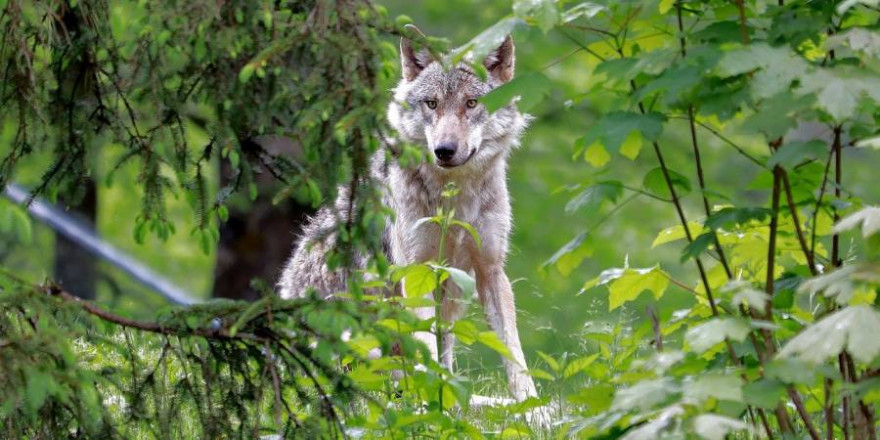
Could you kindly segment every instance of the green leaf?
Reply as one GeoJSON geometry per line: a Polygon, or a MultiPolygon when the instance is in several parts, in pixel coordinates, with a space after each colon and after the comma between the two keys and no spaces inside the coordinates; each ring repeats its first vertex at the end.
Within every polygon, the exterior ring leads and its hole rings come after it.
{"type": "Polygon", "coordinates": [[[848,305],[854,296],[855,290],[855,285],[852,280],[852,276],[855,272],[858,266],[854,265],[849,265],[815,277],[802,283],[798,288],[797,292],[801,294],[807,294],[812,296],[820,292],[825,296],[829,298],[833,298],[837,304],[844,306],[848,305]]]}
{"type": "Polygon", "coordinates": [[[551,356],[541,351],[538,351],[538,355],[546,362],[553,372],[558,373],[560,372],[561,368],[560,364],[551,356]]]}
{"type": "Polygon", "coordinates": [[[244,65],[239,73],[239,81],[244,84],[248,82],[255,72],[256,67],[253,63],[249,63],[244,65]]]}
{"type": "MultiPolygon", "coordinates": [[[[671,194],[666,179],[665,175],[661,167],[656,167],[651,170],[644,176],[643,183],[643,188],[648,192],[662,198],[671,199],[671,194]]],[[[667,168],[668,174],[677,195],[680,197],[690,192],[692,188],[690,181],[683,175],[673,170],[667,168]]]]}
{"type": "Polygon", "coordinates": [[[833,49],[841,47],[848,47],[852,50],[858,52],[880,59],[880,34],[869,29],[859,27],[855,27],[841,33],[834,35],[828,37],[825,46],[826,49],[833,49]]]}
{"type": "Polygon", "coordinates": [[[560,21],[561,17],[556,0],[515,0],[513,4],[513,10],[515,15],[520,18],[533,20],[537,23],[539,28],[545,33],[552,29],[560,21]]]}
{"type": "Polygon", "coordinates": [[[589,211],[594,211],[599,209],[604,202],[616,203],[623,193],[623,185],[618,181],[602,181],[587,187],[576,196],[569,201],[565,208],[566,213],[572,213],[580,209],[585,208],[589,211]]]}
{"type": "Polygon", "coordinates": [[[633,131],[629,133],[621,146],[619,151],[621,155],[631,160],[635,160],[638,156],[642,146],[642,137],[640,131],[633,131]]]}
{"type": "Polygon", "coordinates": [[[675,0],[661,0],[658,6],[658,10],[660,14],[664,15],[674,6],[675,2],[675,0]]]}
{"type": "Polygon", "coordinates": [[[584,159],[594,167],[598,168],[607,164],[610,160],[610,156],[603,146],[599,143],[594,143],[585,149],[584,154],[584,159]]]}
{"type": "Polygon", "coordinates": [[[722,400],[743,402],[742,382],[738,375],[715,372],[700,376],[693,381],[684,383],[684,396],[689,399],[702,403],[711,398],[722,400]]]}
{"type": "Polygon", "coordinates": [[[726,207],[714,213],[707,218],[704,225],[710,229],[717,230],[721,229],[728,230],[734,229],[737,225],[741,225],[753,221],[762,222],[772,214],[772,210],[768,208],[758,207],[746,207],[742,208],[726,207]]]}
{"type": "Polygon", "coordinates": [[[880,101],[880,81],[875,74],[866,72],[862,69],[851,66],[839,66],[832,68],[819,69],[803,78],[799,93],[816,96],[816,106],[827,113],[838,122],[842,122],[856,116],[859,101],[865,96],[869,96],[875,101],[880,101]]]}
{"type": "Polygon", "coordinates": [[[834,228],[833,232],[836,234],[858,227],[861,223],[862,231],[862,236],[866,238],[880,231],[880,207],[868,206],[840,220],[834,228]]]}
{"type": "MultiPolygon", "coordinates": [[[[620,149],[632,132],[639,132],[641,139],[652,141],[657,140],[663,131],[664,116],[656,113],[643,114],[633,112],[615,111],[605,115],[590,127],[585,134],[584,145],[591,145],[598,142],[607,150],[613,152],[620,149]]],[[[628,150],[634,149],[631,144],[628,150]]]]}
{"type": "Polygon", "coordinates": [[[747,384],[743,388],[743,394],[745,398],[745,402],[751,405],[762,408],[772,408],[776,406],[785,393],[785,385],[777,380],[764,378],[747,384]]]}
{"type": "Polygon", "coordinates": [[[754,309],[763,310],[770,297],[766,292],[755,289],[750,283],[743,281],[731,281],[721,289],[721,292],[727,294],[733,293],[731,304],[735,306],[747,306],[754,309]]]}
{"type": "Polygon", "coordinates": [[[503,343],[495,332],[491,331],[482,331],[477,336],[477,341],[508,359],[513,359],[506,344],[503,343]]]}
{"type": "Polygon", "coordinates": [[[471,345],[476,341],[480,332],[478,328],[470,321],[463,319],[458,319],[453,325],[452,331],[459,341],[465,345],[471,345]]]}
{"type": "Polygon", "coordinates": [[[55,384],[52,376],[42,371],[31,371],[26,377],[25,400],[27,407],[32,413],[36,413],[43,405],[50,392],[51,387],[55,384]]]}
{"type": "MultiPolygon", "coordinates": [[[[657,246],[686,238],[685,228],[681,225],[677,225],[665,229],[660,232],[652,243],[652,248],[657,246]]],[[[693,235],[701,235],[705,230],[702,224],[692,221],[688,221],[688,228],[693,235]]]]}
{"type": "Polygon", "coordinates": [[[715,414],[702,414],[694,418],[694,432],[705,440],[725,440],[730,433],[747,429],[748,425],[741,420],[715,414]]]}
{"type": "Polygon", "coordinates": [[[787,143],[774,152],[768,160],[766,164],[768,168],[772,168],[777,165],[790,170],[804,161],[819,158],[828,154],[828,146],[823,142],[816,140],[806,142],[798,141],[787,143]]]}
{"type": "Polygon", "coordinates": [[[738,342],[743,341],[752,330],[748,322],[742,319],[730,317],[721,317],[719,318],[714,318],[695,327],[691,327],[685,334],[685,339],[692,350],[698,353],[702,353],[727,339],[738,342]]]}
{"type": "Polygon", "coordinates": [[[518,98],[517,107],[520,111],[527,111],[546,97],[552,89],[550,80],[540,72],[529,72],[524,74],[516,76],[513,80],[493,90],[479,99],[486,107],[490,113],[494,112],[510,104],[518,98]]]}
{"type": "Polygon", "coordinates": [[[595,353],[595,354],[588,356],[578,358],[571,361],[567,363],[564,369],[563,374],[563,378],[568,378],[582,371],[588,367],[599,357],[599,353],[595,353]]]}
{"type": "Polygon", "coordinates": [[[641,381],[627,388],[622,389],[616,392],[611,408],[613,410],[633,411],[632,410],[646,411],[666,403],[676,396],[680,392],[679,388],[671,378],[666,377],[657,379],[641,381]]]}
{"type": "Polygon", "coordinates": [[[714,243],[715,235],[714,231],[709,231],[698,236],[691,242],[687,244],[683,250],[683,251],[679,261],[684,262],[692,258],[696,258],[711,247],[714,243]]]}
{"type": "Polygon", "coordinates": [[[587,232],[583,232],[567,243],[545,262],[541,267],[554,266],[564,277],[570,275],[581,263],[585,258],[590,257],[593,253],[593,247],[589,241],[587,232]]]}
{"type": "Polygon", "coordinates": [[[458,286],[462,293],[462,299],[466,300],[470,300],[476,291],[476,281],[470,274],[457,268],[444,266],[432,266],[437,270],[444,272],[449,275],[453,282],[458,286]]]}
{"type": "Polygon", "coordinates": [[[469,223],[458,220],[453,219],[449,224],[460,227],[464,229],[469,233],[479,249],[482,247],[482,241],[479,234],[473,226],[469,223]]]}
{"type": "Polygon", "coordinates": [[[589,411],[594,414],[608,409],[612,403],[615,389],[614,385],[606,383],[597,383],[597,384],[581,388],[574,393],[567,396],[567,400],[575,404],[582,405],[586,405],[589,411]]]}
{"type": "Polygon", "coordinates": [[[670,282],[668,275],[657,266],[646,269],[625,269],[619,277],[609,283],[609,310],[614,310],[627,302],[635,300],[641,292],[647,290],[651,291],[656,299],[660,299],[665,292],[670,282]]]}
{"type": "Polygon", "coordinates": [[[772,47],[764,43],[757,43],[744,47],[726,52],[717,65],[717,72],[722,76],[734,76],[757,71],[750,82],[752,95],[756,98],[763,99],[789,91],[792,84],[806,74],[809,67],[808,63],[800,56],[787,47],[772,47]]]}
{"type": "Polygon", "coordinates": [[[400,274],[396,276],[397,280],[403,280],[406,296],[411,297],[421,297],[433,291],[437,286],[437,275],[429,266],[422,264],[416,264],[400,269],[400,274]]]}
{"type": "Polygon", "coordinates": [[[606,9],[605,6],[590,2],[581,2],[563,13],[562,22],[567,23],[582,17],[591,18],[598,14],[600,12],[606,9]]]}
{"type": "Polygon", "coordinates": [[[482,63],[486,56],[499,47],[520,20],[512,17],[503,19],[485,30],[464,45],[452,51],[444,61],[445,65],[455,65],[463,59],[468,54],[472,55],[473,64],[482,63]]]}
{"type": "Polygon", "coordinates": [[[842,351],[847,350],[855,360],[865,363],[870,363],[880,355],[880,323],[880,312],[867,305],[857,305],[844,308],[828,315],[808,327],[785,344],[778,356],[798,359],[814,364],[820,364],[831,358],[836,358],[842,351]]]}

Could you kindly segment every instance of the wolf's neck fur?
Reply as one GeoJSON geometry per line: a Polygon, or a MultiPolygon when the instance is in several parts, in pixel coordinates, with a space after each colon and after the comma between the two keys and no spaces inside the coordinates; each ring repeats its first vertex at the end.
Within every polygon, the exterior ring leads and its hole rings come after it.
{"type": "MultiPolygon", "coordinates": [[[[481,157],[478,153],[471,162],[461,167],[443,170],[432,163],[423,163],[414,167],[404,168],[394,164],[390,185],[396,204],[418,205],[428,215],[434,215],[441,203],[442,193],[447,184],[452,183],[459,191],[452,203],[457,208],[457,214],[467,217],[478,212],[463,212],[461,208],[467,206],[471,208],[466,211],[480,210],[480,203],[475,204],[474,200],[484,198],[488,187],[506,190],[506,180],[507,160],[513,145],[504,145],[503,147],[494,149],[497,153],[488,157],[481,157]],[[399,178],[403,182],[394,182],[399,178]],[[404,183],[399,185],[394,183],[404,183]]],[[[513,143],[513,138],[489,141],[495,143],[513,143]]],[[[395,206],[399,210],[404,206],[395,206]]]]}

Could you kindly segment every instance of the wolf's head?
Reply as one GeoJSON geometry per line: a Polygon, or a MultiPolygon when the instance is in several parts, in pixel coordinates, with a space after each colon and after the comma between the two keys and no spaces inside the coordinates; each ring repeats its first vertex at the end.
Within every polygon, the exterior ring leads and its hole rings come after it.
{"type": "Polygon", "coordinates": [[[514,103],[492,113],[479,101],[480,97],[512,79],[514,72],[514,45],[511,37],[507,36],[503,43],[486,57],[483,64],[489,75],[484,82],[464,63],[447,70],[424,49],[416,50],[409,39],[403,38],[400,44],[402,68],[402,79],[394,91],[394,99],[390,105],[388,115],[390,123],[405,141],[422,145],[427,149],[427,154],[439,168],[448,169],[465,166],[476,169],[493,158],[506,153],[515,144],[526,125],[526,118],[516,110],[514,103]]]}

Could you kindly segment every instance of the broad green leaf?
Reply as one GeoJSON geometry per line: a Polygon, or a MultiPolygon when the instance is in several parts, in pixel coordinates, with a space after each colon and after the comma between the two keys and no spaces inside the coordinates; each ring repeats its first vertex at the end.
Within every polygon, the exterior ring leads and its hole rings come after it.
{"type": "MultiPolygon", "coordinates": [[[[652,244],[652,248],[664,244],[687,238],[683,225],[677,225],[665,229],[661,231],[654,240],[652,244]]],[[[702,224],[692,221],[688,221],[688,228],[693,236],[697,236],[703,233],[705,229],[702,224]]]]}
{"type": "Polygon", "coordinates": [[[853,50],[876,58],[880,58],[880,33],[874,31],[866,28],[856,27],[835,35],[828,37],[825,44],[826,49],[832,49],[842,47],[848,47],[853,50]]]}
{"type": "MultiPolygon", "coordinates": [[[[591,145],[598,142],[609,152],[618,151],[633,131],[639,132],[642,139],[653,141],[658,139],[663,130],[663,124],[665,117],[656,113],[643,114],[631,112],[615,111],[605,115],[597,121],[587,130],[584,140],[584,145],[591,145]]],[[[628,149],[633,149],[631,144],[628,149]]]]}
{"type": "Polygon", "coordinates": [[[798,141],[787,143],[774,152],[768,160],[766,164],[768,168],[772,168],[777,165],[790,170],[805,160],[815,159],[820,157],[827,156],[829,148],[824,142],[816,140],[806,142],[798,141]]]}
{"type": "Polygon", "coordinates": [[[725,374],[716,372],[706,374],[698,377],[694,380],[684,384],[684,394],[685,398],[701,403],[711,398],[722,400],[736,401],[739,402],[743,401],[742,382],[740,378],[734,374],[725,374]]]}
{"type": "Polygon", "coordinates": [[[598,14],[600,12],[606,9],[605,6],[590,2],[582,2],[564,12],[562,20],[564,23],[568,23],[582,17],[591,18],[598,14]]]}
{"type": "Polygon", "coordinates": [[[482,331],[477,336],[477,341],[505,357],[511,359],[512,358],[507,345],[503,343],[494,331],[482,331]]]}
{"type": "Polygon", "coordinates": [[[638,424],[633,429],[629,430],[620,440],[653,440],[663,438],[670,436],[675,438],[675,434],[677,428],[680,423],[679,419],[684,415],[685,411],[680,405],[673,405],[662,410],[645,423],[638,424]]]}
{"type": "Polygon", "coordinates": [[[803,78],[798,92],[804,94],[815,95],[817,107],[826,112],[837,121],[841,122],[850,119],[856,115],[858,106],[863,97],[870,96],[875,102],[880,100],[880,78],[861,69],[850,66],[838,66],[833,68],[825,68],[819,69],[803,78]]]}
{"type": "Polygon", "coordinates": [[[453,324],[452,331],[459,341],[465,345],[470,345],[477,341],[480,331],[472,322],[464,319],[459,319],[453,324]]]}
{"type": "Polygon", "coordinates": [[[479,99],[486,107],[490,113],[507,106],[516,100],[517,108],[521,111],[527,111],[549,94],[551,87],[549,79],[541,73],[537,72],[530,72],[516,76],[513,80],[493,90],[479,99]]]}
{"type": "Polygon", "coordinates": [[[567,243],[561,248],[547,261],[541,267],[554,266],[564,276],[570,275],[581,263],[586,258],[593,254],[593,247],[589,241],[587,232],[583,232],[567,243]]]}
{"type": "Polygon", "coordinates": [[[709,440],[724,440],[730,433],[747,429],[748,425],[741,420],[715,414],[702,414],[694,418],[694,432],[704,439],[709,440]]]}
{"type": "Polygon", "coordinates": [[[593,166],[597,168],[604,166],[610,161],[610,156],[603,146],[599,143],[594,143],[585,149],[584,156],[585,160],[593,166]]]}
{"type": "Polygon", "coordinates": [[[504,41],[507,36],[510,35],[513,29],[521,20],[512,17],[503,19],[479,34],[467,43],[451,52],[448,57],[448,65],[455,65],[469,55],[473,63],[478,64],[482,63],[486,56],[499,47],[504,41]]]}
{"type": "Polygon", "coordinates": [[[651,291],[656,299],[660,299],[665,292],[670,282],[668,275],[659,268],[659,266],[646,269],[625,269],[620,277],[610,282],[608,286],[609,290],[609,310],[613,310],[619,307],[625,303],[636,299],[640,293],[646,290],[651,291]]]}
{"type": "Polygon", "coordinates": [[[765,292],[754,288],[750,283],[743,281],[731,281],[721,289],[722,294],[734,294],[729,302],[736,307],[743,306],[747,306],[753,309],[764,310],[766,303],[770,300],[770,296],[765,292]]]}
{"type": "Polygon", "coordinates": [[[676,0],[662,0],[659,2],[658,9],[660,14],[665,15],[674,5],[676,0]]]}
{"type": "Polygon", "coordinates": [[[840,220],[834,228],[833,232],[837,234],[858,227],[861,223],[862,235],[865,239],[880,231],[880,207],[868,206],[840,220]]]}
{"type": "Polygon", "coordinates": [[[399,269],[402,271],[398,279],[402,279],[403,281],[406,296],[417,297],[423,296],[433,291],[437,286],[437,275],[428,265],[418,264],[399,269]]]}
{"type": "Polygon", "coordinates": [[[739,342],[743,341],[752,330],[748,322],[742,319],[731,317],[715,318],[691,328],[685,333],[685,339],[692,350],[698,353],[702,353],[727,339],[739,342]]]}
{"type": "MultiPolygon", "coordinates": [[[[656,167],[645,174],[643,181],[643,188],[650,193],[662,198],[671,199],[671,195],[664,171],[661,167],[656,167]]],[[[673,170],[667,168],[667,172],[674,188],[676,192],[676,195],[680,197],[690,192],[692,188],[690,181],[683,175],[673,170]]]]}
{"type": "Polygon", "coordinates": [[[836,358],[843,350],[847,350],[855,360],[865,363],[870,363],[880,355],[880,323],[880,312],[868,305],[857,305],[844,308],[830,314],[808,327],[785,344],[778,356],[795,358],[814,364],[820,364],[831,358],[836,358]]]}
{"type": "Polygon", "coordinates": [[[755,72],[751,83],[752,93],[756,98],[763,99],[788,91],[793,83],[806,73],[809,67],[808,63],[787,47],[772,47],[764,43],[757,43],[744,47],[726,52],[717,65],[717,71],[723,76],[733,76],[751,72],[755,72]]]}
{"type": "Polygon", "coordinates": [[[468,300],[472,298],[476,290],[476,281],[469,273],[457,268],[445,266],[434,266],[435,269],[446,273],[459,288],[461,290],[463,299],[468,300]]]}
{"type": "Polygon", "coordinates": [[[839,15],[843,15],[851,8],[857,5],[864,5],[875,8],[880,6],[880,0],[844,0],[838,4],[837,8],[837,12],[839,15]]]}
{"type": "Polygon", "coordinates": [[[621,155],[631,160],[635,160],[637,158],[642,147],[642,137],[640,131],[633,131],[629,133],[621,146],[619,151],[621,155]]]}
{"type": "Polygon", "coordinates": [[[520,18],[534,21],[545,34],[550,30],[560,21],[561,15],[555,0],[515,0],[513,4],[513,10],[515,15],[520,18]]]}
{"type": "Polygon", "coordinates": [[[450,224],[456,226],[460,227],[464,229],[469,233],[479,249],[482,247],[482,240],[475,228],[469,223],[458,220],[453,219],[450,224]]]}
{"type": "Polygon", "coordinates": [[[599,357],[598,353],[592,355],[578,358],[568,362],[565,367],[563,373],[563,378],[568,378],[582,371],[588,367],[599,357]]]}
{"type": "Polygon", "coordinates": [[[745,399],[745,403],[762,408],[772,408],[776,406],[785,393],[785,385],[777,380],[764,378],[753,382],[747,383],[743,388],[743,392],[745,399]]]}
{"type": "Polygon", "coordinates": [[[589,186],[584,189],[576,196],[569,201],[565,208],[567,213],[571,213],[580,209],[584,208],[589,211],[593,211],[597,210],[601,207],[602,203],[607,201],[613,204],[619,199],[623,192],[623,187],[621,183],[617,181],[603,181],[589,186]]]}
{"type": "Polygon", "coordinates": [[[838,305],[847,306],[853,298],[856,287],[852,280],[852,276],[858,267],[854,265],[849,265],[815,277],[801,284],[798,289],[798,293],[811,295],[811,296],[821,292],[825,296],[829,298],[833,298],[838,305]]]}
{"type": "Polygon", "coordinates": [[[692,242],[687,244],[683,250],[683,251],[679,261],[684,262],[692,258],[696,258],[711,247],[714,243],[715,235],[714,231],[708,231],[694,238],[692,242]]]}
{"type": "Polygon", "coordinates": [[[561,368],[560,364],[552,356],[538,350],[538,355],[546,362],[553,372],[558,373],[560,372],[561,368]]]}
{"type": "Polygon", "coordinates": [[[674,382],[672,378],[665,377],[661,378],[641,381],[629,387],[618,390],[615,394],[611,408],[613,410],[631,411],[635,410],[642,411],[646,411],[667,403],[678,396],[680,392],[679,386],[674,382]]]}
{"type": "Polygon", "coordinates": [[[567,396],[567,400],[575,404],[587,406],[589,411],[594,414],[608,409],[612,403],[615,389],[614,385],[606,383],[599,383],[578,389],[574,393],[567,396]]]}
{"type": "Polygon", "coordinates": [[[726,207],[714,213],[707,218],[705,222],[706,227],[716,230],[720,229],[729,230],[733,229],[737,226],[753,221],[763,222],[765,218],[768,218],[773,210],[761,207],[746,207],[740,208],[730,207],[726,207]]]}
{"type": "Polygon", "coordinates": [[[857,147],[864,147],[876,149],[880,150],[880,136],[877,137],[869,138],[858,141],[856,144],[857,147]]]}

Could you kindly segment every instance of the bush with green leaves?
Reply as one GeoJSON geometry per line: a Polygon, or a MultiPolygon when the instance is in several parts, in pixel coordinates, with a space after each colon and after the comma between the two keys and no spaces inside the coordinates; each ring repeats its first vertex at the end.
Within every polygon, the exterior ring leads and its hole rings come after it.
{"type": "MultiPolygon", "coordinates": [[[[569,54],[541,69],[519,65],[516,79],[481,99],[491,109],[518,97],[521,110],[552,106],[583,116],[582,135],[570,148],[584,176],[564,189],[573,193],[565,211],[590,211],[592,221],[541,266],[571,277],[605,237],[595,233],[629,203],[654,203],[668,208],[669,223],[646,248],[680,248],[680,262],[629,264],[628,249],[619,249],[622,266],[592,274],[581,293],[603,299],[610,325],[584,327],[582,353],[540,353],[540,366],[532,369],[542,397],[503,408],[468,408],[475,384],[440,367],[408,335],[446,325],[466,345],[478,343],[505,354],[496,336],[469,320],[441,324],[416,320],[400,306],[425,306],[422,300],[394,299],[378,294],[401,279],[426,294],[451,281],[472,293],[473,279],[438,260],[408,267],[389,267],[380,255],[367,282],[352,284],[351,301],[282,301],[270,295],[254,304],[224,303],[161,312],[155,322],[134,321],[70,297],[52,284],[33,287],[7,273],[0,277],[0,390],[0,432],[11,437],[133,438],[248,437],[275,434],[287,437],[658,438],[809,438],[876,439],[880,378],[880,208],[859,198],[860,181],[880,149],[880,10],[876,1],[705,1],[586,2],[514,0],[510,13],[452,54],[479,53],[500,35],[527,27],[545,32],[548,43],[569,45],[569,54]],[[553,427],[528,426],[515,416],[545,405],[555,414],[553,427]],[[589,72],[588,81],[572,82],[560,62],[589,72]],[[725,166],[706,164],[709,149],[725,166]],[[370,360],[366,355],[377,347],[384,355],[370,360]]],[[[134,234],[174,232],[161,207],[171,192],[187,195],[209,247],[229,196],[253,192],[251,164],[261,164],[286,185],[279,197],[306,194],[316,202],[330,199],[338,182],[354,185],[356,221],[343,225],[342,251],[334,262],[343,268],[358,249],[378,254],[379,211],[374,187],[365,179],[366,159],[384,132],[382,91],[396,79],[397,50],[380,36],[398,36],[406,17],[390,22],[382,8],[366,2],[322,1],[267,5],[245,2],[163,7],[143,2],[33,2],[3,1],[3,47],[2,181],[7,181],[19,160],[51,146],[51,162],[35,194],[75,200],[78,181],[89,176],[89,158],[101,145],[120,144],[129,150],[122,160],[140,162],[145,207],[134,234]],[[305,149],[302,163],[261,150],[253,138],[268,134],[288,135],[305,149]],[[223,160],[237,172],[231,185],[213,189],[209,176],[223,160]]],[[[0,227],[25,237],[21,212],[4,210],[0,227]]],[[[424,220],[461,228],[450,211],[424,220]]],[[[432,38],[424,41],[439,51],[445,44],[432,38]]]]}
{"type": "MultiPolygon", "coordinates": [[[[681,245],[681,264],[693,265],[695,282],[681,278],[678,267],[622,267],[605,270],[583,286],[584,294],[597,295],[607,289],[609,310],[624,309],[636,317],[606,334],[587,334],[600,356],[564,361],[546,359],[556,381],[582,370],[588,376],[586,388],[560,397],[576,408],[566,427],[568,434],[606,438],[723,438],[736,431],[749,438],[876,438],[880,350],[874,336],[880,322],[878,209],[862,202],[846,181],[846,172],[876,158],[880,112],[880,13],[875,2],[662,1],[593,5],[588,20],[569,20],[567,7],[555,2],[515,2],[526,22],[565,35],[577,49],[590,55],[591,80],[570,97],[570,112],[582,109],[598,114],[574,146],[574,159],[584,161],[586,180],[577,183],[567,210],[608,211],[596,221],[606,222],[620,206],[638,197],[669,205],[671,227],[660,231],[651,247],[681,245]],[[727,148],[728,171],[740,175],[708,174],[701,153],[707,148],[727,148]],[[663,299],[672,290],[693,295],[692,307],[671,310],[663,299]],[[630,161],[654,163],[642,176],[626,172],[630,161]],[[717,181],[739,181],[734,191],[718,191],[717,181]]],[[[599,239],[589,229],[572,240],[546,263],[566,275],[575,271],[599,239]]],[[[553,80],[546,75],[545,88],[553,88],[553,80]]],[[[505,93],[530,93],[526,88],[505,93]]]]}

